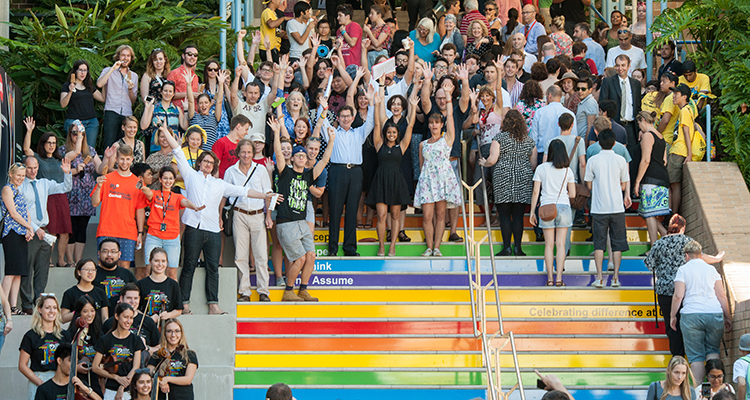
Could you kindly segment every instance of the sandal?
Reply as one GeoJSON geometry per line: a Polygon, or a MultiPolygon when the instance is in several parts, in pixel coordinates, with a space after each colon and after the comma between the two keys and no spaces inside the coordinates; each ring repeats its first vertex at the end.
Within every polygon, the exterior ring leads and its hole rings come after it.
{"type": "Polygon", "coordinates": [[[366,223],[362,226],[366,229],[368,229],[372,228],[372,224],[370,223],[366,223]]]}
{"type": "Polygon", "coordinates": [[[546,284],[546,286],[553,286],[555,285],[553,280],[548,280],[546,284]]]}
{"type": "Polygon", "coordinates": [[[20,309],[16,307],[11,307],[11,313],[12,315],[21,316],[28,315],[25,313],[20,309]]]}
{"type": "Polygon", "coordinates": [[[567,285],[561,280],[561,281],[556,282],[555,286],[558,287],[563,287],[567,285]]]}
{"type": "Polygon", "coordinates": [[[256,270],[255,266],[249,266],[248,272],[249,271],[251,273],[257,272],[256,271],[256,270]]]}
{"type": "Polygon", "coordinates": [[[364,227],[365,226],[361,223],[358,223],[356,226],[357,229],[363,229],[364,227]]]}
{"type": "Polygon", "coordinates": [[[398,235],[398,238],[400,242],[411,242],[411,238],[407,235],[406,234],[404,230],[401,230],[398,235]]]}

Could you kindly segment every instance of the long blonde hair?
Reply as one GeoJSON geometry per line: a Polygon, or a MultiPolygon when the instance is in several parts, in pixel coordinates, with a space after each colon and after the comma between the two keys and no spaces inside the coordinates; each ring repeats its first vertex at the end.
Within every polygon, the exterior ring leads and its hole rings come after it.
{"type": "Polygon", "coordinates": [[[46,333],[43,327],[43,321],[40,310],[43,308],[45,301],[50,299],[54,301],[57,309],[57,314],[54,323],[53,334],[56,338],[61,339],[63,328],[62,329],[61,313],[59,303],[55,296],[51,295],[43,295],[38,298],[32,314],[30,328],[41,337],[45,337],[46,333]]]}
{"type": "Polygon", "coordinates": [[[180,340],[177,347],[182,346],[182,348],[179,352],[186,364],[188,361],[188,351],[189,349],[186,338],[186,334],[183,326],[180,321],[175,318],[172,318],[165,321],[161,336],[160,343],[160,348],[157,352],[157,354],[160,358],[165,359],[169,357],[169,352],[167,349],[167,336],[166,332],[168,325],[173,323],[179,326],[181,333],[180,340]]]}
{"type": "Polygon", "coordinates": [[[679,365],[684,365],[686,368],[686,376],[681,385],[680,386],[681,397],[685,400],[692,400],[692,388],[691,384],[695,379],[692,374],[689,364],[686,359],[681,356],[673,356],[668,365],[666,373],[666,378],[663,385],[663,393],[660,400],[665,400],[671,391],[675,386],[672,382],[672,373],[675,367],[679,365]]]}

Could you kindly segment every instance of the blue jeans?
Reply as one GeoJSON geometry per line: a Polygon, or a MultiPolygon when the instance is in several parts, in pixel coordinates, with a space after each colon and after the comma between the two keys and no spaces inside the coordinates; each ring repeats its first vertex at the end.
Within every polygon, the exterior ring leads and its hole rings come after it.
{"type": "MultiPolygon", "coordinates": [[[[85,129],[86,133],[86,139],[89,146],[96,148],[96,142],[99,129],[99,122],[97,118],[90,119],[81,121],[85,129]]],[[[67,135],[68,130],[74,119],[66,119],[64,122],[64,130],[67,135]]]]}
{"type": "Polygon", "coordinates": [[[4,331],[5,325],[5,321],[4,319],[0,319],[0,353],[1,355],[3,345],[5,340],[4,331]]]}
{"type": "Polygon", "coordinates": [[[179,259],[181,247],[180,242],[180,237],[169,240],[161,239],[155,236],[148,234],[145,241],[144,248],[145,252],[144,254],[145,260],[144,264],[149,264],[150,256],[153,249],[159,247],[163,248],[167,253],[168,262],[169,268],[177,268],[179,265],[179,259]]]}
{"type": "Polygon", "coordinates": [[[221,248],[221,244],[220,233],[211,232],[186,226],[184,232],[184,254],[183,271],[179,278],[179,284],[182,294],[182,299],[184,304],[189,304],[192,287],[194,271],[197,266],[201,251],[202,251],[205,259],[206,271],[206,277],[205,288],[207,303],[212,304],[218,303],[218,265],[221,248]]]}
{"type": "Polygon", "coordinates": [[[718,354],[724,329],[723,313],[699,313],[689,314],[681,313],[680,318],[680,329],[682,333],[686,355],[690,363],[697,362],[704,362],[707,355],[714,353],[718,354]]]}

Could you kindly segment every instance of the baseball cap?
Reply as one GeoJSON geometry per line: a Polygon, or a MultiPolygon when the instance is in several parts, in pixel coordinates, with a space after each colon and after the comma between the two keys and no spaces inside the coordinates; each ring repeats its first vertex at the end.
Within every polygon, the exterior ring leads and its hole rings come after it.
{"type": "Polygon", "coordinates": [[[258,132],[254,132],[250,134],[245,137],[251,141],[258,142],[265,142],[265,137],[262,133],[258,132]]]}
{"type": "Polygon", "coordinates": [[[686,61],[682,63],[682,67],[683,73],[688,72],[695,72],[696,70],[696,64],[691,60],[686,60],[686,61]]]}
{"type": "Polygon", "coordinates": [[[679,79],[674,73],[670,72],[666,72],[661,76],[664,78],[666,78],[671,81],[676,85],[678,84],[679,80],[679,79]]]}
{"type": "Polygon", "coordinates": [[[675,87],[669,88],[674,92],[678,92],[685,96],[691,96],[691,90],[686,84],[682,83],[681,83],[675,87]]]}
{"type": "Polygon", "coordinates": [[[295,146],[292,151],[292,156],[294,156],[299,153],[302,153],[307,154],[307,152],[305,148],[301,146],[295,146]]]}
{"type": "Polygon", "coordinates": [[[750,351],[750,334],[743,334],[740,338],[739,345],[739,349],[743,351],[750,351]]]}

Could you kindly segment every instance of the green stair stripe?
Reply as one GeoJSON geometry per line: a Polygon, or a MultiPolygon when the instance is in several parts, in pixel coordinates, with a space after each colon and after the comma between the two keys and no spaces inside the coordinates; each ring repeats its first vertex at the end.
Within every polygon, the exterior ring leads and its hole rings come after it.
{"type": "MultiPolygon", "coordinates": [[[[413,386],[424,385],[462,386],[467,385],[485,385],[486,373],[480,372],[384,371],[235,371],[235,385],[264,385],[269,386],[281,381],[291,385],[409,385],[413,386]]],[[[556,374],[567,387],[574,386],[644,386],[664,378],[664,372],[556,372],[556,374]]],[[[522,377],[524,385],[531,388],[536,387],[536,373],[523,373],[522,377]]],[[[515,374],[510,371],[501,374],[502,385],[511,385],[515,383],[515,374]]]]}

